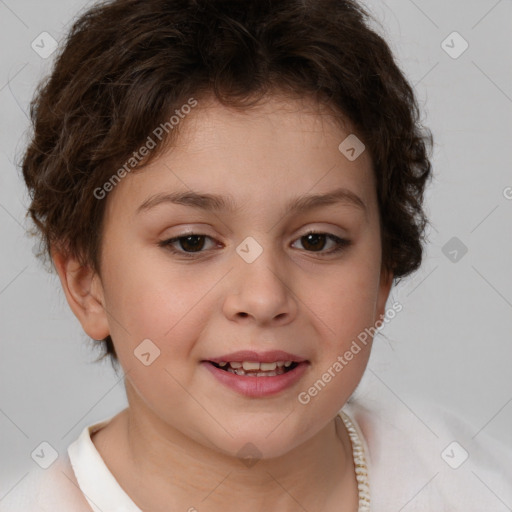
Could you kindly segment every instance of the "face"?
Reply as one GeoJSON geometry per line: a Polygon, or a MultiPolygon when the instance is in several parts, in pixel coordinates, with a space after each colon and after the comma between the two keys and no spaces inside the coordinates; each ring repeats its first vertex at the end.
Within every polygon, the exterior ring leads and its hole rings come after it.
{"type": "Polygon", "coordinates": [[[127,393],[133,418],[147,418],[164,435],[180,434],[220,453],[236,455],[248,441],[256,445],[262,457],[280,456],[321,432],[350,396],[362,377],[370,353],[369,341],[349,361],[344,356],[360,333],[373,326],[383,313],[391,282],[381,273],[381,237],[372,162],[367,150],[352,162],[337,147],[352,132],[343,130],[325,113],[322,115],[307,101],[273,97],[257,108],[239,113],[213,102],[202,101],[183,122],[178,143],[149,166],[124,178],[108,196],[105,214],[100,278],[96,276],[106,312],[106,319],[120,362],[126,374],[127,393]],[[247,372],[269,372],[257,377],[235,369],[244,364],[247,372]],[[316,201],[306,199],[336,192],[335,197],[316,201]],[[170,195],[189,194],[176,203],[170,195]],[[323,384],[308,392],[320,378],[323,384]],[[331,378],[321,377],[330,370],[331,378]]]}

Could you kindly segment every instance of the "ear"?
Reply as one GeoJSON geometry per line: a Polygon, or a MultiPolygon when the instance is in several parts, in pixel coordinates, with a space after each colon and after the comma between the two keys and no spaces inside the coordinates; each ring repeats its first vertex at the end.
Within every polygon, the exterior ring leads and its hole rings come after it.
{"type": "Polygon", "coordinates": [[[393,272],[386,270],[384,266],[382,266],[381,271],[380,281],[378,295],[376,311],[376,321],[380,319],[381,320],[385,317],[386,309],[386,304],[393,282],[393,272]]]}
{"type": "Polygon", "coordinates": [[[83,330],[92,338],[96,340],[104,339],[110,333],[106,311],[104,305],[104,296],[102,284],[98,275],[89,267],[85,267],[75,258],[63,252],[57,251],[52,251],[52,258],[58,273],[68,304],[82,326],[83,330]]]}

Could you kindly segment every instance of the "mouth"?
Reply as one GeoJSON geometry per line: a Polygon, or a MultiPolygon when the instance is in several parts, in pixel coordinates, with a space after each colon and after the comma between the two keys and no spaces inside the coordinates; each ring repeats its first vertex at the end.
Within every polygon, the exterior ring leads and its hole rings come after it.
{"type": "Polygon", "coordinates": [[[284,351],[275,350],[261,353],[257,353],[253,351],[240,351],[201,361],[201,363],[218,382],[246,397],[259,398],[275,395],[295,386],[306,373],[311,363],[304,358],[284,351]]]}
{"type": "Polygon", "coordinates": [[[206,361],[219,369],[239,376],[258,377],[271,377],[281,375],[293,370],[298,366],[299,362],[292,361],[287,361],[262,362],[254,361],[229,361],[231,362],[221,361],[217,363],[212,361],[206,361]]]}

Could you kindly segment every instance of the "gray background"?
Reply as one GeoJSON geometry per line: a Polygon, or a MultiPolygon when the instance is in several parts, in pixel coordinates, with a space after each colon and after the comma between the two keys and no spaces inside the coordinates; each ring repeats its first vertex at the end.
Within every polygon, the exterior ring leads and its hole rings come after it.
{"type": "MultiPolygon", "coordinates": [[[[398,61],[416,89],[426,124],[435,136],[434,165],[435,178],[427,193],[427,210],[434,227],[429,230],[429,243],[422,268],[392,290],[388,305],[399,300],[404,308],[383,331],[387,338],[377,336],[365,379],[391,400],[399,401],[428,423],[428,409],[415,409],[419,397],[443,404],[470,421],[476,434],[483,429],[512,448],[512,342],[512,241],[511,230],[512,194],[512,113],[512,2],[508,0],[436,1],[389,0],[365,3],[383,26],[377,28],[390,43],[398,61]],[[448,55],[440,44],[455,30],[469,43],[469,48],[456,59],[448,55]],[[462,256],[461,243],[468,249],[462,256]]],[[[107,363],[96,364],[86,337],[66,303],[57,277],[47,273],[33,255],[34,241],[25,235],[27,197],[14,161],[22,151],[28,125],[28,105],[38,79],[50,69],[52,59],[42,59],[30,45],[44,30],[58,40],[64,35],[73,16],[86,4],[79,0],[28,1],[0,0],[0,108],[0,224],[1,228],[0,271],[0,336],[2,352],[0,363],[0,499],[35,465],[29,455],[43,441],[47,441],[61,454],[85,426],[111,415],[127,406],[122,380],[107,363]]],[[[457,52],[461,42],[452,38],[447,42],[457,52]]]]}

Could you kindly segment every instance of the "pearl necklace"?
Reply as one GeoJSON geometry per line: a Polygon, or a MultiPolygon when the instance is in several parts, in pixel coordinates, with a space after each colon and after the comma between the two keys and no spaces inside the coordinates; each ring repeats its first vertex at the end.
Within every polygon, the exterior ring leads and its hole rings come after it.
{"type": "Polygon", "coordinates": [[[351,441],[355,468],[356,477],[358,485],[359,499],[358,512],[370,512],[370,494],[368,478],[368,471],[362,442],[353,423],[347,414],[340,410],[339,414],[345,425],[351,441]]]}

